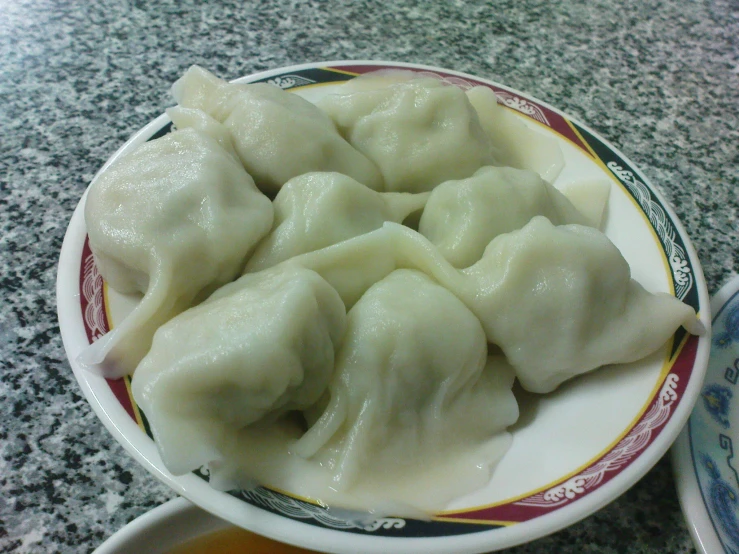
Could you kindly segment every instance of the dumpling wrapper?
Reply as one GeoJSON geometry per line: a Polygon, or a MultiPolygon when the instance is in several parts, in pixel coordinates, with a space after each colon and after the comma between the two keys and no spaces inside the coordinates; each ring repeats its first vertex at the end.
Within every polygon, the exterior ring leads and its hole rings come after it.
{"type": "Polygon", "coordinates": [[[461,268],[470,266],[479,260],[490,241],[499,235],[522,228],[536,215],[543,215],[555,224],[588,224],[586,220],[565,196],[534,172],[506,167],[488,167],[480,168],[473,176],[463,180],[442,183],[432,191],[420,220],[419,232],[431,241],[452,265],[461,268]]]}
{"type": "Polygon", "coordinates": [[[487,293],[481,295],[468,289],[461,292],[481,319],[489,340],[502,348],[523,387],[531,392],[548,393],[570,378],[606,364],[628,363],[644,358],[662,346],[682,324],[691,334],[701,334],[703,329],[692,308],[666,293],[652,294],[631,278],[629,265],[615,246],[601,231],[581,225],[555,226],[544,217],[538,215],[523,229],[497,237],[488,245],[480,262],[469,269],[465,276],[483,285],[487,293]]]}
{"type": "MultiPolygon", "coordinates": [[[[246,276],[221,288],[203,303],[180,314],[161,327],[155,334],[151,349],[139,366],[132,380],[133,396],[148,418],[164,464],[173,474],[180,475],[209,464],[224,463],[224,456],[243,429],[263,419],[274,419],[291,410],[303,410],[315,403],[324,392],[334,370],[334,355],[346,328],[346,311],[337,293],[317,273],[297,267],[282,267],[246,276]]],[[[244,451],[238,454],[248,459],[251,453],[244,451]]]]}
{"type": "Polygon", "coordinates": [[[556,187],[573,205],[585,218],[589,226],[602,230],[605,226],[606,214],[611,186],[607,180],[603,179],[584,179],[568,181],[564,181],[561,179],[557,182],[556,187]]]}
{"type": "Polygon", "coordinates": [[[558,178],[565,166],[564,156],[556,139],[531,129],[517,116],[504,106],[500,105],[494,92],[489,87],[479,86],[466,91],[468,98],[478,114],[482,126],[490,140],[496,154],[497,165],[506,166],[533,171],[537,173],[546,181],[555,185],[558,190],[563,193],[585,218],[589,226],[602,229],[610,188],[609,181],[594,179],[562,182],[558,178]]]}
{"type": "Polygon", "coordinates": [[[409,80],[375,80],[379,88],[354,86],[358,91],[352,90],[351,81],[346,94],[338,93],[325,96],[316,104],[333,119],[342,135],[356,148],[373,161],[380,170],[384,179],[386,191],[403,192],[426,192],[445,181],[468,177],[481,167],[495,163],[493,149],[480,124],[477,114],[462,90],[432,78],[417,78],[409,80]]]}
{"type": "MultiPolygon", "coordinates": [[[[222,131],[216,138],[193,128],[173,132],[161,138],[147,142],[113,164],[97,177],[90,187],[85,206],[85,218],[91,249],[101,275],[112,288],[121,293],[144,293],[143,299],[121,324],[84,351],[79,358],[81,364],[110,378],[131,374],[148,350],[155,330],[166,321],[204,298],[214,290],[238,276],[248,256],[261,238],[269,231],[274,216],[270,200],[260,192],[242,166],[218,141],[228,139],[222,131]]],[[[217,134],[219,124],[201,119],[200,124],[214,125],[217,134]]]]}
{"type": "Polygon", "coordinates": [[[259,245],[247,264],[245,271],[252,272],[267,268],[296,255],[316,250],[371,231],[380,228],[385,221],[401,222],[410,214],[423,208],[429,193],[414,194],[406,193],[377,193],[350,177],[336,173],[314,172],[295,177],[284,185],[273,202],[275,217],[272,231],[259,245]]]}
{"type": "Polygon", "coordinates": [[[412,70],[394,69],[381,69],[362,74],[341,84],[339,94],[347,94],[386,88],[392,85],[405,82],[422,77],[416,72],[412,70]]]}
{"type": "Polygon", "coordinates": [[[234,160],[239,161],[238,155],[234,147],[231,135],[228,129],[219,122],[201,110],[192,108],[185,108],[177,106],[166,109],[166,114],[172,121],[175,130],[195,129],[207,135],[216,140],[221,147],[232,156],[234,160]]]}
{"type": "Polygon", "coordinates": [[[636,361],[659,349],[681,325],[691,334],[702,334],[704,329],[692,308],[667,293],[651,294],[630,277],[628,264],[613,243],[599,230],[579,225],[554,226],[544,216],[538,216],[520,230],[498,236],[487,247],[480,261],[466,269],[455,269],[425,237],[398,224],[385,223],[382,229],[287,261],[315,270],[337,289],[348,308],[355,303],[370,286],[398,268],[420,269],[460,298],[480,320],[488,340],[502,349],[524,387],[531,392],[548,393],[567,379],[605,365],[636,361]]]}
{"type": "Polygon", "coordinates": [[[497,165],[532,170],[550,183],[554,183],[564,167],[564,157],[556,140],[531,130],[515,115],[499,104],[493,90],[485,86],[477,86],[466,91],[467,97],[477,113],[481,124],[496,153],[497,165]]]}
{"type": "Polygon", "coordinates": [[[330,400],[323,414],[293,448],[296,452],[332,470],[334,487],[350,492],[358,484],[365,490],[375,489],[395,502],[405,502],[427,511],[441,508],[454,497],[488,483],[492,469],[508,448],[511,438],[504,430],[518,419],[518,406],[511,390],[515,378],[512,370],[501,358],[487,365],[487,342],[479,321],[459,299],[421,272],[399,269],[372,286],[348,313],[347,333],[337,356],[336,371],[329,386],[330,400]],[[436,466],[455,467],[455,473],[444,478],[456,484],[428,487],[436,466]]]}
{"type": "Polygon", "coordinates": [[[220,79],[211,73],[197,66],[193,66],[172,86],[172,94],[181,107],[199,109],[223,124],[231,133],[235,149],[244,166],[263,192],[273,195],[291,178],[313,171],[334,171],[348,175],[372,189],[381,190],[383,186],[381,175],[373,163],[344,140],[329,117],[314,105],[301,97],[266,83],[248,84],[233,84],[220,79]]]}

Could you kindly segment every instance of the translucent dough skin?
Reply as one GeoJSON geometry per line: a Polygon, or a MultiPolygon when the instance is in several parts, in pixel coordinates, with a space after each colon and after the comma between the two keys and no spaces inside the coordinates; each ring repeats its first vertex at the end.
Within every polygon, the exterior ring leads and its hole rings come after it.
{"type": "Polygon", "coordinates": [[[630,278],[630,268],[618,250],[602,232],[582,225],[555,226],[543,216],[536,216],[522,229],[498,236],[487,247],[480,261],[465,270],[455,269],[424,236],[400,225],[386,222],[382,229],[318,251],[299,256],[290,261],[315,270],[326,278],[350,307],[375,282],[399,268],[420,269],[462,300],[481,322],[488,341],[501,347],[525,389],[539,393],[550,392],[567,379],[607,364],[627,363],[643,358],[661,347],[682,324],[691,334],[702,334],[703,329],[692,308],[667,293],[651,294],[630,278]]]}
{"type": "Polygon", "coordinates": [[[558,182],[556,186],[559,191],[574,205],[579,212],[585,216],[589,226],[603,230],[605,224],[606,208],[608,203],[610,192],[610,183],[604,179],[587,179],[587,180],[564,182],[558,182]]]}
{"type": "Polygon", "coordinates": [[[411,213],[423,208],[429,193],[418,194],[402,193],[378,193],[349,177],[338,173],[314,172],[293,178],[284,185],[274,200],[275,218],[272,231],[259,245],[247,264],[246,271],[252,272],[273,266],[296,255],[316,250],[371,231],[380,228],[385,221],[401,222],[411,213]]]}
{"type": "Polygon", "coordinates": [[[382,69],[362,74],[346,82],[341,85],[341,94],[347,94],[355,92],[382,89],[394,84],[405,82],[418,78],[418,74],[411,70],[387,69],[382,69]]]}
{"type": "Polygon", "coordinates": [[[479,260],[489,242],[499,235],[522,228],[536,215],[543,215],[555,224],[586,224],[586,220],[565,196],[534,172],[506,167],[483,167],[468,179],[443,183],[433,190],[420,220],[419,232],[428,238],[453,265],[460,268],[468,267],[479,260]]]}
{"type": "MultiPolygon", "coordinates": [[[[333,469],[335,484],[342,489],[351,488],[360,475],[370,480],[374,474],[397,478],[404,473],[409,478],[420,471],[426,461],[480,448],[518,419],[518,407],[511,391],[513,372],[505,365],[485,371],[487,352],[485,335],[477,319],[460,300],[419,271],[397,270],[371,287],[349,312],[346,336],[337,357],[336,372],[329,386],[331,399],[324,413],[296,445],[296,451],[333,469]]],[[[502,456],[488,453],[487,466],[502,456]]],[[[477,465],[484,456],[466,458],[477,465]]]]}
{"type": "Polygon", "coordinates": [[[148,350],[157,327],[239,274],[249,253],[271,227],[273,211],[270,201],[259,191],[243,168],[214,138],[194,129],[172,132],[164,137],[144,144],[106,169],[91,185],[85,207],[85,217],[90,244],[98,269],[110,286],[122,293],[145,292],[143,299],[121,325],[93,344],[81,355],[80,362],[112,378],[133,373],[138,363],[148,350]]]}
{"type": "Polygon", "coordinates": [[[193,66],[172,86],[172,94],[180,106],[202,110],[226,126],[232,135],[234,146],[245,168],[264,192],[273,196],[291,178],[313,171],[335,171],[349,176],[375,190],[381,190],[383,186],[381,175],[375,165],[342,138],[330,118],[313,104],[296,95],[272,85],[262,83],[246,85],[230,84],[197,66],[193,66]]]}
{"type": "Polygon", "coordinates": [[[564,157],[556,140],[531,130],[518,118],[498,103],[495,93],[489,87],[477,86],[466,91],[467,97],[476,111],[486,135],[492,144],[497,162],[495,165],[533,170],[550,183],[554,183],[564,167],[564,157]]]}
{"type": "Polygon", "coordinates": [[[426,192],[445,181],[469,177],[480,167],[494,163],[492,147],[480,124],[477,114],[462,90],[454,86],[448,86],[435,79],[422,78],[388,84],[384,79],[376,80],[381,88],[356,91],[349,85],[349,93],[328,95],[318,102],[318,106],[329,114],[345,138],[379,167],[385,182],[385,190],[397,192],[426,192]]]}
{"type": "Polygon", "coordinates": [[[150,351],[140,364],[132,380],[133,397],[147,416],[166,467],[174,474],[182,474],[221,459],[222,453],[236,438],[241,429],[263,418],[275,418],[288,411],[305,409],[316,402],[325,390],[334,368],[334,351],[343,336],[346,324],[346,311],[337,293],[315,273],[301,268],[284,267],[248,275],[221,288],[203,303],[182,313],[165,324],[156,332],[150,351]]]}

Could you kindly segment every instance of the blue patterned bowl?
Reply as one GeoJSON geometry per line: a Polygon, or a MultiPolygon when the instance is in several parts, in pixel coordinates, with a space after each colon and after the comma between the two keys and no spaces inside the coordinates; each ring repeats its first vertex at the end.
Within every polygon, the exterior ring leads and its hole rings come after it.
{"type": "Polygon", "coordinates": [[[706,554],[725,553],[730,554],[739,553],[739,463],[735,459],[734,451],[739,445],[739,326],[739,278],[735,278],[724,286],[712,299],[713,335],[709,365],[699,399],[673,450],[673,462],[681,504],[697,549],[706,554]]]}

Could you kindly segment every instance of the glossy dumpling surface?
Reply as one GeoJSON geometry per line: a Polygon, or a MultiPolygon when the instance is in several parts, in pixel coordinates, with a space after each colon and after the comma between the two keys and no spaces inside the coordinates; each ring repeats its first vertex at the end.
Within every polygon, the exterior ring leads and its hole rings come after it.
{"type": "Polygon", "coordinates": [[[273,195],[291,178],[311,171],[334,171],[348,175],[369,187],[378,190],[382,188],[382,179],[378,170],[366,157],[355,149],[341,137],[330,118],[313,104],[295,94],[287,92],[273,85],[262,83],[244,85],[228,83],[197,66],[193,66],[173,85],[172,92],[180,107],[200,109],[225,125],[232,135],[234,146],[244,166],[262,190],[273,195]]]}
{"type": "MultiPolygon", "coordinates": [[[[316,273],[295,266],[246,275],[220,289],[204,302],[171,320],[157,331],[150,350],[135,373],[132,384],[134,398],[148,418],[164,463],[172,473],[181,474],[210,463],[218,463],[242,429],[265,418],[273,419],[290,410],[303,410],[315,403],[324,391],[333,372],[335,350],[344,333],[347,313],[337,293],[316,273]]],[[[249,452],[240,452],[240,456],[249,457],[249,452]]]]}
{"type": "Polygon", "coordinates": [[[143,299],[121,325],[92,345],[83,354],[81,360],[85,365],[98,367],[108,377],[130,374],[147,351],[157,327],[239,274],[249,253],[271,227],[273,216],[272,204],[255,186],[253,181],[243,168],[215,138],[195,129],[185,129],[146,143],[113,164],[97,177],[91,186],[86,200],[85,217],[90,244],[98,269],[111,287],[121,293],[144,293],[143,299]]]}
{"type": "Polygon", "coordinates": [[[422,209],[428,197],[428,193],[417,194],[405,193],[377,193],[348,176],[337,173],[315,172],[293,178],[284,185],[274,200],[275,218],[272,231],[260,244],[248,263],[246,271],[252,272],[266,268],[299,254],[319,249],[380,228],[385,221],[401,222],[411,213],[422,209]]]}
{"type": "Polygon", "coordinates": [[[319,101],[318,105],[329,114],[347,140],[377,165],[383,175],[386,191],[407,192],[422,192],[431,190],[441,182],[468,177],[481,167],[494,162],[491,145],[481,126],[476,113],[462,90],[432,78],[419,78],[397,82],[381,80],[376,81],[379,88],[353,90],[350,84],[348,93],[328,95],[319,101]]]}
{"type": "Polygon", "coordinates": [[[459,299],[418,271],[397,270],[371,287],[349,312],[346,336],[337,357],[336,372],[329,387],[330,400],[324,412],[295,447],[297,452],[320,462],[323,467],[333,468],[335,486],[348,490],[360,479],[364,482],[384,480],[402,484],[403,494],[397,499],[412,503],[413,497],[422,498],[424,491],[409,494],[414,488],[413,481],[421,477],[428,460],[457,459],[459,473],[480,472],[482,484],[489,479],[491,467],[505,451],[499,447],[509,441],[492,441],[518,418],[518,408],[512,393],[513,373],[505,364],[486,368],[487,346],[484,333],[478,320],[459,299]]]}
{"type": "Polygon", "coordinates": [[[487,167],[479,169],[471,178],[443,183],[433,190],[420,220],[419,232],[428,238],[455,267],[468,267],[479,260],[489,242],[498,235],[522,228],[536,215],[543,215],[556,225],[570,223],[585,224],[586,220],[560,192],[534,172],[506,167],[487,167]]]}

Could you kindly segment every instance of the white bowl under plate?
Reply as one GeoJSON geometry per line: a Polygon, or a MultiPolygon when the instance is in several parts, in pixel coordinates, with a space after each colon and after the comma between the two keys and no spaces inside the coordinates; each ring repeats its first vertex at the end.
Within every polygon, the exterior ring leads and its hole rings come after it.
{"type": "Polygon", "coordinates": [[[227,528],[229,523],[202,510],[184,498],[176,498],[157,507],[137,518],[118,531],[97,548],[92,554],[130,554],[134,553],[165,554],[173,548],[200,536],[227,528]]]}
{"type": "Polygon", "coordinates": [[[696,547],[702,554],[739,553],[739,465],[734,459],[734,450],[739,444],[739,391],[736,384],[739,379],[739,276],[725,285],[711,300],[714,333],[711,354],[699,401],[695,406],[687,424],[677,440],[672,451],[672,459],[680,502],[696,547]]]}
{"type": "MultiPolygon", "coordinates": [[[[268,489],[233,494],[215,491],[196,473],[175,477],[166,470],[136,406],[132,404],[128,379],[110,381],[83,371],[75,361],[81,350],[129,313],[134,301],[107,289],[97,271],[86,240],[82,197],[70,223],[61,252],[57,290],[60,327],[70,364],[87,399],[103,423],[134,458],[167,485],[202,508],[237,525],[284,542],[327,552],[479,553],[520,544],[557,531],[593,513],[628,489],[667,451],[687,419],[700,390],[710,350],[710,331],[700,338],[687,336],[682,329],[662,350],[638,363],[604,369],[576,379],[546,397],[526,396],[522,403],[522,420],[513,428],[514,444],[496,470],[488,487],[459,499],[429,521],[401,518],[340,517],[316,504],[268,489]]],[[[663,198],[626,157],[588,128],[551,107],[507,87],[469,75],[432,67],[386,62],[342,61],[306,64],[261,73],[237,80],[241,82],[268,81],[313,100],[334,90],[339,83],[378,68],[394,67],[421,72],[464,88],[479,85],[492,87],[501,102],[536,131],[554,137],[560,144],[568,165],[554,184],[592,179],[607,179],[612,183],[605,232],[629,262],[634,277],[652,292],[667,291],[695,308],[706,328],[710,328],[708,296],[698,259],[685,231],[663,198]]],[[[169,119],[163,114],[131,138],[105,165],[149,139],[169,131],[169,119]]]]}
{"type": "Polygon", "coordinates": [[[187,500],[180,497],[169,501],[143,514],[116,532],[97,548],[92,554],[170,554],[173,549],[201,552],[221,552],[216,545],[228,544],[227,551],[232,552],[236,551],[251,554],[270,552],[309,554],[304,549],[276,543],[265,538],[245,531],[199,508],[187,500]],[[221,531],[226,532],[227,536],[219,536],[221,531]],[[236,536],[228,531],[237,531],[236,536]],[[210,534],[213,538],[208,540],[210,534]]]}

